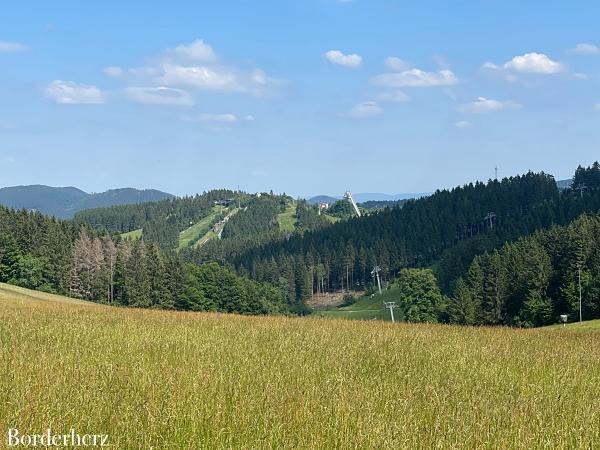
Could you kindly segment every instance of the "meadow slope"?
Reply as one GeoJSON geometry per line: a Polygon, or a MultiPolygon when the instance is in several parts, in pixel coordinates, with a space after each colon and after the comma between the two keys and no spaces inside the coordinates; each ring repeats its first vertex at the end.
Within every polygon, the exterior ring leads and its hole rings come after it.
{"type": "Polygon", "coordinates": [[[9,426],[24,432],[40,432],[48,428],[65,432],[72,428],[81,433],[108,433],[114,448],[475,448],[591,448],[600,444],[600,332],[579,333],[566,329],[525,330],[398,324],[318,318],[259,317],[112,308],[0,285],[0,429],[4,446],[9,426]]]}

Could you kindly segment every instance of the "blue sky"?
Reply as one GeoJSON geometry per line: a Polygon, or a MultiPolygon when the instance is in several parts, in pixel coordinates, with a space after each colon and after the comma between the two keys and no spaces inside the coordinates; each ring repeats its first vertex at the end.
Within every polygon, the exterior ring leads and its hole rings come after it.
{"type": "Polygon", "coordinates": [[[428,1],[410,2],[375,0],[225,1],[213,2],[94,2],[4,2],[0,23],[0,186],[23,184],[75,185],[90,192],[125,186],[162,189],[180,195],[220,187],[240,187],[248,191],[272,190],[302,196],[356,192],[423,192],[492,177],[496,165],[500,176],[542,170],[568,179],[578,164],[589,164],[600,157],[600,4],[596,2],[532,1],[428,1]]]}

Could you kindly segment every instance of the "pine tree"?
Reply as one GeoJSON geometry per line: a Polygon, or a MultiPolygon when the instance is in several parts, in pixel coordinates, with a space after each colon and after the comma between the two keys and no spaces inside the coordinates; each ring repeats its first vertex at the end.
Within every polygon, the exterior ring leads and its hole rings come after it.
{"type": "Polygon", "coordinates": [[[452,323],[468,325],[473,325],[477,323],[478,305],[474,297],[472,292],[468,287],[464,280],[461,278],[456,282],[454,297],[449,301],[448,308],[448,313],[451,324],[452,323]]]}

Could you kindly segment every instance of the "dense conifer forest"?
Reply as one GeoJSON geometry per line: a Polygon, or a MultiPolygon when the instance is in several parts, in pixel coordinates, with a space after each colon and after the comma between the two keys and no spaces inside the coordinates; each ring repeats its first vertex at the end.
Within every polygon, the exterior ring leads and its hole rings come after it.
{"type": "Polygon", "coordinates": [[[582,290],[586,299],[583,311],[587,318],[600,317],[600,224],[600,165],[578,168],[574,175],[572,189],[559,190],[553,177],[540,172],[438,191],[432,195],[373,212],[361,218],[349,217],[334,223],[319,212],[319,208],[281,194],[250,195],[219,189],[193,197],[83,211],[72,221],[60,221],[37,213],[0,208],[0,281],[81,298],[128,306],[252,313],[310,312],[305,303],[310,297],[329,292],[372,290],[372,268],[379,265],[383,281],[394,282],[401,288],[405,318],[412,321],[442,321],[471,324],[539,325],[554,322],[560,313],[574,314],[579,293],[574,284],[581,269],[582,290]],[[234,201],[238,210],[222,228],[221,238],[175,252],[179,233],[193,222],[203,219],[221,201],[234,201]],[[142,240],[123,239],[119,234],[142,229],[142,240]]]}
{"type": "Polygon", "coordinates": [[[0,206],[0,281],[49,292],[69,295],[78,298],[124,306],[188,310],[201,310],[261,314],[287,312],[288,306],[280,291],[270,286],[238,276],[231,269],[215,264],[196,265],[184,262],[175,252],[163,252],[155,242],[123,240],[117,235],[91,231],[84,225],[49,218],[39,213],[12,210],[0,206]]]}
{"type": "Polygon", "coordinates": [[[82,211],[76,214],[74,220],[78,224],[86,224],[95,230],[106,231],[110,233],[125,233],[141,229],[145,240],[156,242],[162,249],[173,249],[177,247],[179,233],[193,223],[208,215],[216,201],[235,198],[246,198],[245,194],[237,194],[232,191],[219,189],[192,196],[145,203],[93,209],[82,211]]]}

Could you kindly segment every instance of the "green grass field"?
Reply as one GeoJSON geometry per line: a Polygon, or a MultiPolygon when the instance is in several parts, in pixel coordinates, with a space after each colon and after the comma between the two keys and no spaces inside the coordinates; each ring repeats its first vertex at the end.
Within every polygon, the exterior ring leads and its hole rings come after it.
{"type": "MultiPolygon", "coordinates": [[[[212,226],[221,216],[221,208],[218,206],[214,206],[211,211],[210,214],[188,228],[179,233],[179,244],[178,249],[180,250],[189,247],[191,243],[199,240],[210,231],[212,226]]],[[[228,208],[223,208],[223,214],[227,214],[228,208]]]]}
{"type": "Polygon", "coordinates": [[[134,240],[139,239],[142,237],[143,229],[140,228],[126,233],[121,233],[121,237],[125,239],[129,239],[134,240]]]}
{"type": "Polygon", "coordinates": [[[596,448],[600,443],[600,331],[577,332],[576,328],[526,329],[416,325],[314,318],[258,317],[113,308],[0,285],[0,430],[4,446],[7,428],[18,428],[22,434],[40,432],[49,427],[58,432],[108,434],[113,449],[276,448],[333,449],[460,448],[596,448]]]}
{"type": "MultiPolygon", "coordinates": [[[[584,332],[591,331],[600,331],[600,320],[589,320],[591,321],[575,322],[567,323],[565,327],[561,324],[553,325],[546,328],[550,329],[554,329],[559,330],[564,328],[565,330],[574,331],[584,332]]],[[[576,320],[575,317],[571,319],[576,320]]]]}
{"type": "MultiPolygon", "coordinates": [[[[399,306],[400,300],[396,288],[392,287],[392,289],[384,290],[381,295],[377,294],[370,296],[370,295],[359,297],[355,303],[349,306],[316,311],[314,315],[321,317],[327,317],[360,320],[376,320],[391,321],[391,316],[389,310],[384,308],[384,302],[396,302],[399,306]]],[[[397,307],[394,311],[395,320],[400,321],[404,318],[401,309],[397,307]]]]}
{"type": "Polygon", "coordinates": [[[279,225],[280,230],[286,232],[293,232],[295,229],[295,225],[297,221],[296,214],[296,209],[297,205],[295,201],[292,201],[287,207],[283,213],[278,214],[277,218],[279,225]]]}

